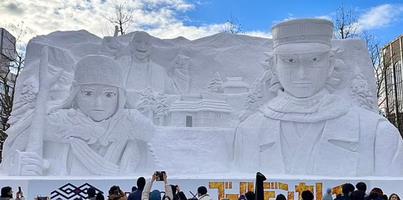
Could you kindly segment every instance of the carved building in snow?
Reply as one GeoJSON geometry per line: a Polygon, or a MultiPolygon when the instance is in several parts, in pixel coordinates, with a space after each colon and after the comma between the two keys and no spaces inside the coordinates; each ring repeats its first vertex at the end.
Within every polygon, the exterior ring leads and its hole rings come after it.
{"type": "Polygon", "coordinates": [[[185,127],[228,127],[230,123],[230,119],[232,110],[231,106],[223,100],[203,98],[200,94],[196,96],[183,96],[178,100],[172,103],[168,112],[168,126],[185,127]]]}
{"type": "Polygon", "coordinates": [[[231,94],[243,93],[247,93],[249,90],[249,84],[246,83],[243,79],[243,77],[227,77],[225,83],[224,81],[222,88],[223,86],[224,93],[231,94]]]}

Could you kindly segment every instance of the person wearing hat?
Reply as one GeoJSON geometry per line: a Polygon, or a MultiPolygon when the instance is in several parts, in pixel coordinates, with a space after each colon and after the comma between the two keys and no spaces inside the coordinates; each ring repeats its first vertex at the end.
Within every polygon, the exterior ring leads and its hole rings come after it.
{"type": "Polygon", "coordinates": [[[119,64],[109,57],[94,55],[89,55],[78,61],[75,68],[74,77],[69,96],[62,105],[50,111],[46,117],[46,130],[43,137],[43,155],[40,156],[32,152],[25,152],[24,142],[28,143],[26,134],[20,134],[13,144],[5,145],[6,151],[14,151],[19,153],[9,155],[20,155],[17,167],[12,159],[6,159],[8,170],[20,175],[117,175],[123,173],[128,174],[150,169],[154,161],[148,142],[153,135],[154,127],[151,122],[136,110],[124,108],[125,102],[125,93],[122,75],[119,64]]]}
{"type": "Polygon", "coordinates": [[[283,22],[272,27],[273,41],[273,53],[272,58],[275,77],[279,80],[272,85],[277,87],[277,96],[264,105],[256,112],[243,121],[237,129],[234,145],[234,160],[238,170],[254,172],[260,170],[268,174],[325,175],[331,176],[402,175],[402,141],[396,128],[384,118],[375,113],[357,106],[353,106],[350,102],[333,93],[331,89],[339,83],[335,73],[336,52],[332,49],[331,42],[333,31],[333,25],[331,21],[320,19],[299,19],[283,22]]]}

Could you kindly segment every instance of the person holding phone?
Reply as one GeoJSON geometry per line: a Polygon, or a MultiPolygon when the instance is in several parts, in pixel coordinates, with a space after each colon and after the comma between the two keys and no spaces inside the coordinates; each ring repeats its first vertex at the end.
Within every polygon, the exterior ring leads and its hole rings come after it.
{"type": "MultiPolygon", "coordinates": [[[[0,200],[13,200],[13,192],[11,187],[9,186],[4,186],[6,187],[2,187],[1,190],[0,200]]],[[[23,197],[23,193],[20,186],[19,188],[18,186],[18,193],[17,191],[15,200],[25,200],[24,195],[23,197]]]]}
{"type": "Polygon", "coordinates": [[[164,171],[156,171],[152,176],[150,181],[147,182],[144,188],[142,195],[142,200],[160,200],[161,198],[161,192],[157,190],[153,190],[151,193],[152,186],[155,181],[163,181],[164,183],[165,190],[165,194],[163,198],[163,200],[173,200],[173,194],[171,185],[168,184],[166,172],[164,171]]]}

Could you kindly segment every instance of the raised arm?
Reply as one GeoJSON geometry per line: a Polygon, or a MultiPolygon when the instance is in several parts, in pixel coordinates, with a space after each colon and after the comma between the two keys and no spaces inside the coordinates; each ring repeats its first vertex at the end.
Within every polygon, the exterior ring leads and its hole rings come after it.
{"type": "Polygon", "coordinates": [[[153,174],[150,181],[147,182],[143,190],[141,197],[142,200],[149,200],[151,190],[153,182],[156,180],[156,176],[157,175],[153,174]]]}

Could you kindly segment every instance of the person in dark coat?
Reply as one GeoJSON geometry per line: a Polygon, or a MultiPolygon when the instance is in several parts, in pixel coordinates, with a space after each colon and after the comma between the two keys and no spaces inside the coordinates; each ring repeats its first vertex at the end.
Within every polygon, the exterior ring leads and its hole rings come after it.
{"type": "Polygon", "coordinates": [[[88,187],[87,194],[88,197],[86,198],[90,200],[95,200],[96,198],[96,192],[95,188],[91,187],[89,189],[88,187]]]}
{"type": "Polygon", "coordinates": [[[302,199],[303,200],[313,200],[314,198],[314,196],[312,192],[308,190],[304,191],[303,191],[301,195],[302,199]]]}
{"type": "Polygon", "coordinates": [[[255,193],[251,191],[250,191],[246,193],[245,192],[245,196],[247,200],[255,200],[255,193]]]}
{"type": "Polygon", "coordinates": [[[279,194],[276,196],[276,200],[287,200],[285,196],[283,194],[279,194]]]}
{"type": "Polygon", "coordinates": [[[364,200],[365,198],[365,192],[364,192],[360,190],[355,190],[357,191],[352,192],[350,196],[350,199],[353,200],[364,200]]]}
{"type": "Polygon", "coordinates": [[[128,198],[128,200],[141,200],[141,196],[146,183],[146,181],[144,177],[139,177],[137,180],[137,190],[136,190],[131,193],[130,194],[128,198]]]}
{"type": "Polygon", "coordinates": [[[342,191],[343,195],[339,197],[338,197],[334,200],[348,200],[352,199],[350,197],[351,193],[355,190],[354,184],[353,186],[351,183],[344,183],[342,187],[342,191]]]}
{"type": "Polygon", "coordinates": [[[0,200],[8,200],[13,198],[13,195],[12,188],[8,186],[4,187],[1,188],[1,193],[0,200]]]}
{"type": "Polygon", "coordinates": [[[373,188],[370,192],[369,196],[364,199],[366,200],[382,200],[383,192],[380,188],[374,187],[376,188],[373,188]]]}
{"type": "Polygon", "coordinates": [[[364,182],[358,182],[356,185],[356,189],[363,192],[364,193],[364,197],[365,197],[369,196],[366,194],[367,186],[364,182]]]}
{"type": "Polygon", "coordinates": [[[170,185],[172,189],[173,199],[174,200],[187,200],[187,198],[185,194],[181,191],[178,185],[170,185]]]}

